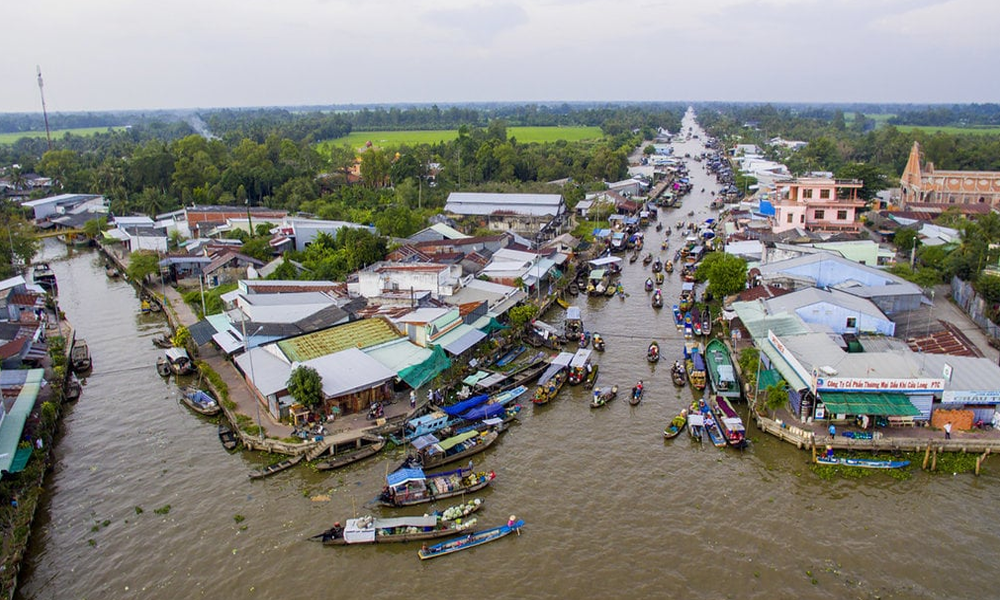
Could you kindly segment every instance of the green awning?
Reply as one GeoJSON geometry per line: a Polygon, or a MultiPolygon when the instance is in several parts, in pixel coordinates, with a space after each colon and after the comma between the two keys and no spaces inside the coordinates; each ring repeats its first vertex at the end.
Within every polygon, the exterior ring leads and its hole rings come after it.
{"type": "Polygon", "coordinates": [[[458,444],[478,436],[479,432],[476,430],[472,430],[461,434],[441,441],[438,445],[442,450],[446,451],[458,444]]]}
{"type": "Polygon", "coordinates": [[[16,452],[9,469],[9,473],[17,473],[23,471],[32,455],[34,451],[29,447],[19,447],[16,452]]]}
{"type": "Polygon", "coordinates": [[[771,386],[779,383],[783,379],[780,373],[775,369],[768,369],[760,371],[758,383],[758,390],[762,391],[771,386]]]}
{"type": "Polygon", "coordinates": [[[481,327],[478,321],[473,325],[488,335],[502,330],[509,329],[509,326],[503,324],[492,317],[488,317],[488,321],[483,325],[481,327]]]}
{"type": "Polygon", "coordinates": [[[821,392],[821,400],[826,406],[828,413],[834,414],[857,415],[904,416],[920,416],[920,412],[909,400],[905,394],[897,393],[871,392],[854,393],[832,392],[821,392]]]}

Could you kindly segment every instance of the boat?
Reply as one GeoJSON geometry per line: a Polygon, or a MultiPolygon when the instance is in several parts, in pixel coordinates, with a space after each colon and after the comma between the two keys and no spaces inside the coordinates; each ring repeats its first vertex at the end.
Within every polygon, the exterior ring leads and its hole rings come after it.
{"type": "Polygon", "coordinates": [[[689,382],[694,389],[699,390],[704,390],[707,384],[707,379],[705,363],[700,344],[693,342],[686,342],[684,351],[685,359],[685,366],[689,382]]]}
{"type": "Polygon", "coordinates": [[[706,337],[711,335],[712,323],[708,306],[706,306],[702,315],[702,319],[701,334],[706,337]]]}
{"type": "Polygon", "coordinates": [[[666,273],[672,273],[674,270],[674,265],[673,261],[669,260],[664,264],[664,269],[666,273]]]}
{"type": "Polygon", "coordinates": [[[606,347],[605,342],[603,338],[600,334],[595,332],[592,337],[593,347],[594,350],[600,352],[604,352],[606,347]]]}
{"type": "Polygon", "coordinates": [[[745,427],[741,419],[728,398],[716,395],[715,400],[715,406],[718,425],[727,443],[734,448],[744,448],[747,444],[745,427]]]}
{"type": "Polygon", "coordinates": [[[704,420],[702,415],[696,411],[692,410],[687,416],[688,431],[691,437],[698,442],[702,442],[704,437],[704,420]]]}
{"type": "Polygon", "coordinates": [[[661,285],[664,283],[665,277],[664,279],[664,274],[661,272],[655,274],[654,279],[657,285],[661,285]]]}
{"type": "Polygon", "coordinates": [[[684,319],[683,314],[682,314],[678,305],[674,304],[672,308],[676,328],[679,330],[683,329],[684,319]]]}
{"type": "Polygon", "coordinates": [[[169,361],[165,356],[159,356],[156,361],[156,369],[159,375],[163,377],[169,377],[172,372],[169,361]]]}
{"type": "Polygon", "coordinates": [[[381,436],[379,436],[377,441],[347,452],[334,455],[327,460],[315,464],[314,467],[318,470],[334,470],[354,463],[374,455],[381,451],[387,443],[387,439],[381,436]]]}
{"type": "Polygon", "coordinates": [[[647,278],[644,284],[644,288],[646,292],[652,292],[654,288],[654,283],[652,278],[647,278]]]}
{"type": "Polygon", "coordinates": [[[702,336],[701,326],[702,320],[700,311],[698,307],[694,306],[690,312],[692,321],[691,325],[692,325],[693,334],[696,336],[702,336]]]}
{"type": "Polygon", "coordinates": [[[679,230],[683,229],[685,226],[685,222],[683,221],[678,221],[680,222],[676,223],[675,228],[679,230]]]}
{"type": "Polygon", "coordinates": [[[659,273],[662,269],[663,265],[659,258],[656,258],[656,259],[653,263],[651,268],[653,273],[659,273]]]}
{"type": "Polygon", "coordinates": [[[654,363],[658,361],[660,357],[659,345],[657,341],[653,341],[649,346],[647,350],[647,362],[654,363]]]}
{"type": "Polygon", "coordinates": [[[649,252],[643,259],[643,265],[646,266],[650,265],[653,261],[653,255],[649,252]]]}
{"type": "Polygon", "coordinates": [[[190,408],[196,412],[205,416],[215,416],[221,412],[221,407],[214,397],[202,390],[195,387],[186,387],[181,390],[182,394],[181,401],[190,408]]]}
{"type": "Polygon", "coordinates": [[[639,256],[639,252],[638,251],[631,253],[629,260],[629,264],[634,263],[638,261],[639,256]]]}
{"type": "Polygon", "coordinates": [[[688,215],[689,217],[694,216],[695,212],[692,210],[693,211],[689,211],[688,215]]]}
{"type": "Polygon", "coordinates": [[[173,347],[173,344],[171,338],[165,334],[160,336],[152,338],[152,342],[157,348],[165,349],[173,347]]]}
{"type": "Polygon", "coordinates": [[[737,399],[741,397],[741,391],[733,363],[727,346],[720,339],[711,339],[708,343],[705,350],[705,358],[708,375],[711,382],[713,392],[717,395],[728,398],[737,399]]]}
{"type": "Polygon", "coordinates": [[[561,298],[556,298],[556,303],[563,308],[566,309],[570,306],[568,302],[561,298]]]}
{"type": "Polygon", "coordinates": [[[332,528],[309,538],[330,546],[422,541],[452,536],[462,532],[476,532],[476,517],[466,520],[446,521],[439,515],[407,516],[402,517],[380,518],[367,515],[359,518],[347,519],[343,528],[339,527],[339,523],[332,528]]]}
{"type": "Polygon", "coordinates": [[[546,404],[555,398],[565,383],[567,375],[566,371],[575,354],[567,352],[563,352],[553,358],[547,369],[539,378],[538,384],[532,402],[537,405],[541,405],[546,404]]]}
{"type": "Polygon", "coordinates": [[[616,287],[616,292],[619,297],[621,300],[625,300],[627,296],[621,283],[618,283],[616,287]]]}
{"type": "Polygon", "coordinates": [[[413,440],[412,444],[416,452],[408,457],[405,463],[408,467],[418,466],[427,469],[439,467],[454,462],[462,460],[485,450],[493,444],[499,437],[499,432],[482,427],[463,432],[443,440],[439,440],[431,433],[413,440]]]}
{"type": "Polygon", "coordinates": [[[119,277],[120,273],[118,269],[109,265],[105,270],[106,276],[113,279],[119,277]]]}
{"type": "Polygon", "coordinates": [[[672,439],[678,436],[688,424],[688,410],[685,408],[676,416],[668,424],[664,430],[663,434],[665,439],[672,439]]]}
{"type": "Polygon", "coordinates": [[[71,373],[67,379],[62,400],[65,402],[74,402],[79,399],[82,393],[82,385],[76,375],[71,373]]]}
{"type": "Polygon", "coordinates": [[[629,404],[633,406],[638,405],[641,401],[642,397],[644,393],[644,389],[642,381],[639,381],[636,386],[633,386],[631,395],[629,399],[629,404]]]}
{"type": "Polygon", "coordinates": [[[579,348],[584,349],[588,347],[591,341],[591,337],[592,337],[590,332],[584,331],[586,332],[581,333],[579,339],[579,348]]]}
{"type": "Polygon", "coordinates": [[[92,369],[92,359],[86,341],[80,338],[75,338],[70,353],[70,362],[72,371],[78,373],[92,369]]]}
{"type": "Polygon", "coordinates": [[[57,287],[56,276],[47,262],[41,262],[35,264],[32,270],[32,278],[34,283],[43,288],[46,292],[55,293],[57,287]]]}
{"type": "Polygon", "coordinates": [[[909,461],[877,460],[878,459],[859,459],[843,457],[825,456],[821,456],[816,459],[817,464],[830,465],[839,465],[862,468],[877,469],[893,469],[906,467],[910,464],[909,461]]]}
{"type": "Polygon", "coordinates": [[[652,307],[657,309],[663,307],[662,291],[658,288],[654,291],[651,302],[652,307]]]}
{"type": "Polygon", "coordinates": [[[575,281],[571,281],[567,287],[567,291],[570,295],[574,296],[578,296],[580,292],[580,287],[578,283],[574,280],[575,281]]]}
{"type": "Polygon", "coordinates": [[[693,329],[692,325],[693,321],[691,311],[687,311],[684,316],[684,326],[683,330],[685,339],[691,339],[693,336],[693,329]]]}
{"type": "Polygon", "coordinates": [[[431,502],[474,492],[489,486],[496,477],[494,472],[479,472],[466,468],[434,474],[425,474],[424,470],[419,468],[407,468],[390,473],[386,478],[386,485],[377,500],[382,506],[398,507],[431,502]]]}
{"type": "Polygon", "coordinates": [[[590,361],[592,351],[588,349],[582,348],[576,352],[571,360],[569,367],[568,382],[571,385],[578,385],[584,381],[588,376],[592,368],[590,361]]]}
{"type": "Polygon", "coordinates": [[[663,224],[658,222],[655,228],[655,231],[659,232],[662,231],[663,227],[663,224]]]}
{"type": "Polygon", "coordinates": [[[220,441],[225,449],[228,451],[234,450],[238,445],[239,441],[237,437],[231,429],[224,425],[220,424],[218,427],[218,434],[220,441]]]}
{"type": "Polygon", "coordinates": [[[584,383],[584,387],[587,389],[592,389],[596,383],[598,376],[599,369],[599,365],[593,364],[590,371],[584,383]]]}
{"type": "Polygon", "coordinates": [[[261,479],[294,467],[305,458],[305,454],[300,454],[295,456],[249,472],[248,475],[249,479],[254,480],[261,479]]]}
{"type": "Polygon", "coordinates": [[[512,519],[508,524],[463,536],[424,548],[419,549],[418,554],[421,560],[426,560],[469,549],[494,541],[515,532],[519,532],[524,525],[524,520],[516,520],[512,519]]]}
{"type": "Polygon", "coordinates": [[[686,384],[687,378],[684,365],[679,361],[675,361],[674,365],[671,368],[671,377],[675,386],[682,387],[686,384]]]}
{"type": "Polygon", "coordinates": [[[692,412],[697,412],[701,414],[702,418],[702,425],[705,433],[714,446],[719,447],[726,447],[727,441],[710,409],[704,399],[698,399],[692,406],[692,412]]]}
{"type": "Polygon", "coordinates": [[[614,385],[609,388],[603,390],[599,388],[595,389],[593,394],[593,398],[590,404],[590,408],[598,408],[603,406],[612,400],[616,398],[618,390],[618,385],[614,385]]]}
{"type": "Polygon", "coordinates": [[[520,345],[507,352],[495,363],[497,367],[503,367],[509,364],[515,360],[526,351],[526,346],[520,345]]]}
{"type": "MultiPolygon", "coordinates": [[[[164,351],[164,355],[171,373],[177,375],[185,375],[193,373],[197,368],[185,349],[181,348],[169,348],[164,351]]],[[[157,369],[160,370],[160,362],[158,359],[157,364],[157,369]]]]}

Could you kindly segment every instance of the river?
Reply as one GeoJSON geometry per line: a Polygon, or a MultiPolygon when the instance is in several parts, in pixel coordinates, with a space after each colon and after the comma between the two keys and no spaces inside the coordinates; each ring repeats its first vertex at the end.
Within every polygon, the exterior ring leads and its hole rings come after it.
{"type": "MultiPolygon", "coordinates": [[[[520,423],[475,462],[499,474],[478,517],[483,525],[500,525],[513,513],[527,522],[521,535],[451,557],[421,562],[412,544],[329,549],[305,538],[354,513],[380,489],[387,469],[399,456],[382,456],[329,475],[301,467],[254,483],[245,475],[261,458],[223,452],[213,424],[178,405],[176,388],[156,375],[151,338],[166,329],[160,317],[140,315],[134,290],[125,283],[106,279],[100,258],[93,252],[74,253],[52,242],[44,250],[59,280],[61,307],[92,349],[95,365],[80,401],[68,411],[21,581],[21,599],[330,597],[427,598],[983,598],[992,596],[994,559],[1000,552],[999,458],[989,458],[983,476],[916,473],[902,481],[880,474],[862,479],[821,480],[808,468],[808,454],[751,429],[751,447],[743,452],[693,444],[686,435],[665,443],[661,429],[691,397],[670,384],[669,365],[683,346],[669,309],[679,292],[679,274],[667,275],[664,310],[654,312],[641,285],[650,272],[639,263],[625,266],[626,300],[579,298],[586,328],[604,335],[608,351],[595,357],[601,368],[600,385],[618,383],[624,392],[638,379],[645,379],[647,395],[637,408],[620,398],[600,411],[588,409],[589,391],[570,386],[548,407],[525,406],[520,423]],[[658,338],[665,358],[655,368],[645,361],[646,346],[658,338]]],[[[693,192],[678,210],[659,213],[668,226],[695,210],[705,219],[714,179],[692,161],[693,192]]],[[[674,143],[678,154],[701,152],[700,140],[674,143]]],[[[649,228],[647,249],[658,249],[661,235],[649,228]]],[[[670,256],[681,238],[673,233],[670,256]]]]}

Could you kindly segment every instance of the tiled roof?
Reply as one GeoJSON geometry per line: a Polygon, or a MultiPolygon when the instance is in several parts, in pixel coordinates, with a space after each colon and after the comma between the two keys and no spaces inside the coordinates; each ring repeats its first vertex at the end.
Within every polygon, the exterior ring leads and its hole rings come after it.
{"type": "Polygon", "coordinates": [[[278,342],[278,345],[289,361],[302,362],[349,348],[364,349],[396,339],[402,336],[387,319],[377,317],[353,322],[321,331],[278,342]]]}
{"type": "Polygon", "coordinates": [[[745,290],[738,295],[737,300],[746,302],[761,299],[773,298],[787,294],[792,290],[766,285],[759,285],[745,290]]]}

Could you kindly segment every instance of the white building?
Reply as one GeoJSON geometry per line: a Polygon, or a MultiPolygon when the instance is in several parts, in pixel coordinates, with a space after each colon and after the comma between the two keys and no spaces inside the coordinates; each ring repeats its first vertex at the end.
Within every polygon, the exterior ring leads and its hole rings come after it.
{"type": "Polygon", "coordinates": [[[407,263],[392,263],[382,262],[358,272],[357,294],[369,298],[379,297],[385,292],[429,291],[436,298],[452,295],[460,287],[461,265],[448,265],[432,263],[411,264],[407,263]]]}

